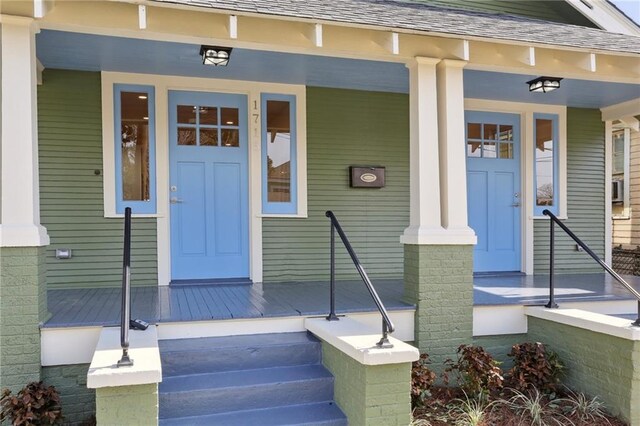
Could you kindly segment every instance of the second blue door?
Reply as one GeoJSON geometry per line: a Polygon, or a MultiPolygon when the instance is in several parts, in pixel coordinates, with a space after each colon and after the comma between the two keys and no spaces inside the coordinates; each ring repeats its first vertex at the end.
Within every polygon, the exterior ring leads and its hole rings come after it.
{"type": "Polygon", "coordinates": [[[468,212],[469,224],[476,232],[478,239],[474,252],[474,272],[521,271],[521,239],[520,148],[520,115],[467,111],[465,115],[466,121],[466,137],[468,212]]]}
{"type": "Polygon", "coordinates": [[[171,239],[172,280],[195,279],[241,278],[249,277],[248,184],[247,158],[248,154],[247,122],[247,98],[243,95],[220,94],[197,92],[170,91],[169,95],[171,239]]]}

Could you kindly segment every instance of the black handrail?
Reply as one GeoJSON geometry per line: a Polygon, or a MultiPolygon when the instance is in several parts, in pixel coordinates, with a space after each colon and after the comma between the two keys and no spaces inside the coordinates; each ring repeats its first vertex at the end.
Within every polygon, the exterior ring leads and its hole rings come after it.
{"type": "Polygon", "coordinates": [[[383,303],[377,293],[367,274],[359,260],[346,235],[342,229],[336,217],[332,211],[326,211],[325,215],[330,219],[331,225],[331,252],[330,281],[330,314],[325,318],[329,321],[334,321],[339,319],[336,314],[335,309],[335,230],[338,233],[355,266],[382,316],[382,337],[376,345],[381,348],[389,348],[394,346],[388,341],[388,334],[394,332],[395,328],[383,303]]]}
{"type": "Polygon", "coordinates": [[[123,267],[122,278],[122,294],[121,317],[121,330],[120,335],[121,345],[123,352],[122,357],[117,363],[117,367],[126,366],[133,366],[133,361],[129,356],[129,337],[130,315],[130,269],[131,263],[130,259],[131,255],[131,207],[125,208],[124,227],[123,267]]]}
{"type": "Polygon", "coordinates": [[[555,302],[555,297],[554,293],[555,289],[554,281],[555,269],[554,261],[555,251],[555,244],[554,237],[556,224],[570,237],[606,271],[630,292],[638,301],[638,318],[631,324],[640,328],[640,293],[636,290],[598,256],[579,238],[563,223],[552,213],[547,208],[542,213],[550,218],[550,298],[549,303],[545,306],[548,308],[557,308],[558,306],[555,302]]]}

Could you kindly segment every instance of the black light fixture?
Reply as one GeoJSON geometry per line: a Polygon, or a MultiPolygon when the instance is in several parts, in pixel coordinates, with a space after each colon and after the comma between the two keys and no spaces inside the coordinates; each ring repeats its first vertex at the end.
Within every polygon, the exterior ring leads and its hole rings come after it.
{"type": "Polygon", "coordinates": [[[202,57],[202,61],[204,65],[227,66],[228,64],[232,49],[228,47],[210,46],[201,45],[200,54],[202,57]]]}
{"type": "Polygon", "coordinates": [[[562,78],[543,76],[526,82],[529,86],[529,91],[532,92],[543,93],[547,93],[557,89],[560,87],[560,82],[562,78]]]}

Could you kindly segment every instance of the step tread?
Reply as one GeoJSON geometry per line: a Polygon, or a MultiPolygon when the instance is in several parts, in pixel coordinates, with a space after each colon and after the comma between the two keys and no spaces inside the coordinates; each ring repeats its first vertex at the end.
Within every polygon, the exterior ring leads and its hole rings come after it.
{"type": "Polygon", "coordinates": [[[293,332],[291,333],[278,333],[230,336],[215,337],[162,340],[159,341],[159,347],[160,353],[197,351],[236,348],[275,346],[284,346],[294,344],[319,344],[318,340],[310,334],[306,332],[293,332]]]}
{"type": "Polygon", "coordinates": [[[161,419],[160,425],[170,426],[175,425],[214,425],[237,426],[253,426],[258,424],[262,426],[310,425],[347,426],[347,419],[338,406],[330,400],[322,403],[294,405],[252,410],[246,410],[215,414],[190,417],[181,417],[161,419]]]}
{"type": "Polygon", "coordinates": [[[276,367],[207,373],[178,376],[164,378],[159,387],[160,394],[180,392],[187,392],[207,389],[208,390],[260,385],[320,379],[333,379],[331,373],[321,365],[305,365],[281,367],[276,367]]]}

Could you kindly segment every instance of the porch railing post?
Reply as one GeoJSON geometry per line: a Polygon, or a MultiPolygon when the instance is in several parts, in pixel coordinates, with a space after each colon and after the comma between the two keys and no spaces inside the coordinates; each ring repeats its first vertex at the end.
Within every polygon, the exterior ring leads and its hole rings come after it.
{"type": "Polygon", "coordinates": [[[336,321],[340,319],[336,316],[335,304],[335,225],[331,220],[330,231],[330,314],[325,318],[329,321],[336,321]]]}
{"type": "Polygon", "coordinates": [[[550,241],[549,278],[549,284],[550,296],[548,304],[544,307],[551,308],[558,308],[558,306],[555,302],[555,249],[555,224],[551,217],[549,218],[550,226],[550,241]]]}
{"type": "Polygon", "coordinates": [[[133,361],[129,356],[129,337],[130,315],[130,259],[131,255],[130,251],[131,247],[131,207],[126,207],[125,212],[124,241],[123,256],[122,296],[121,315],[121,329],[120,338],[121,336],[122,357],[117,363],[117,367],[125,366],[129,366],[133,365],[133,361]]]}
{"type": "Polygon", "coordinates": [[[631,324],[634,326],[639,327],[640,327],[640,300],[638,300],[637,311],[637,318],[635,322],[631,324]]]}

